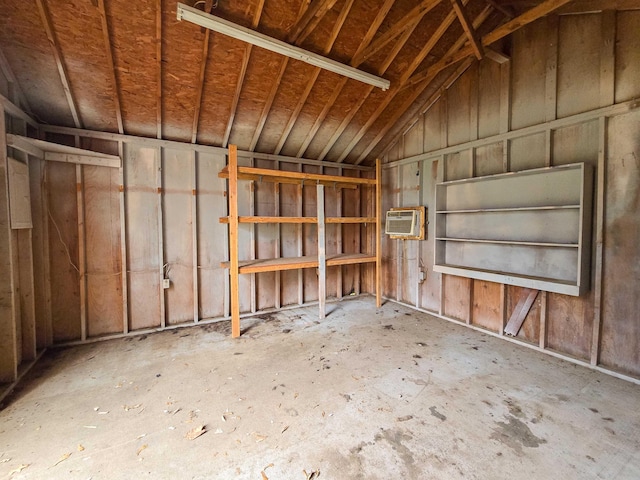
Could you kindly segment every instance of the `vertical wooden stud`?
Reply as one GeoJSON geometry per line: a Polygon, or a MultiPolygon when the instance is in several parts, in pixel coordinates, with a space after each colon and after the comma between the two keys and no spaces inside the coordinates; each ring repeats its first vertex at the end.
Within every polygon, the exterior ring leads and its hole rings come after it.
{"type": "Polygon", "coordinates": [[[9,383],[17,380],[17,369],[18,365],[16,323],[15,287],[13,279],[13,271],[15,267],[13,263],[13,251],[10,224],[7,157],[5,116],[4,111],[0,108],[0,263],[3,268],[3,273],[0,277],[0,295],[6,299],[0,306],[0,382],[9,383]]]}
{"type": "MultiPolygon", "coordinates": [[[[77,202],[78,228],[78,270],[80,286],[79,290],[80,296],[80,304],[81,338],[83,341],[87,339],[87,289],[86,266],[86,241],[85,232],[84,201],[83,174],[82,165],[76,165],[77,202]]],[[[75,143],[78,144],[78,138],[75,143]]]]}
{"type": "Polygon", "coordinates": [[[376,178],[375,191],[376,197],[375,201],[376,215],[376,227],[375,232],[376,238],[375,242],[376,256],[375,278],[376,300],[376,304],[377,308],[380,308],[382,304],[381,297],[381,291],[382,259],[381,255],[382,215],[382,164],[380,159],[376,159],[376,178]]]}
{"type": "Polygon", "coordinates": [[[604,231],[605,189],[608,147],[607,145],[608,121],[606,117],[599,118],[599,141],[598,162],[596,176],[596,205],[595,234],[596,239],[594,301],[592,343],[590,361],[591,365],[597,365],[599,362],[602,315],[603,286],[604,274],[603,266],[604,261],[603,252],[604,231]]]}
{"type": "Polygon", "coordinates": [[[200,317],[199,312],[199,276],[198,253],[198,213],[197,180],[197,168],[198,156],[197,151],[194,150],[192,154],[192,201],[191,210],[192,232],[193,286],[193,319],[194,323],[198,323],[200,317]]]}
{"type": "Polygon", "coordinates": [[[164,244],[163,208],[163,168],[164,148],[157,148],[157,171],[156,175],[157,197],[158,250],[160,283],[159,281],[160,314],[161,328],[166,328],[166,296],[162,281],[165,277],[164,244]]]}
{"type": "Polygon", "coordinates": [[[550,167],[554,161],[552,161],[553,155],[553,131],[550,127],[545,130],[545,159],[544,159],[546,167],[550,167]]]}
{"type": "Polygon", "coordinates": [[[508,61],[500,65],[500,115],[499,113],[500,120],[499,133],[507,133],[510,129],[511,105],[511,61],[508,61]]]}
{"type": "MultiPolygon", "coordinates": [[[[303,224],[296,224],[296,234],[298,245],[298,250],[297,255],[300,257],[304,255],[303,224]]],[[[299,305],[303,305],[304,301],[304,273],[302,269],[298,269],[298,301],[299,305]]],[[[303,216],[303,204],[304,200],[303,185],[301,182],[297,187],[298,191],[298,196],[299,202],[297,205],[297,216],[303,216]]],[[[302,173],[302,164],[298,164],[298,171],[302,173]]]]}
{"type": "Polygon", "coordinates": [[[504,335],[504,330],[506,326],[508,317],[507,306],[507,292],[508,290],[506,284],[500,284],[500,301],[499,312],[501,320],[501,326],[499,332],[500,337],[504,335]]]}
{"type": "MultiPolygon", "coordinates": [[[[250,309],[253,314],[257,311],[257,301],[256,278],[256,273],[250,273],[250,309]]],[[[256,225],[252,223],[248,225],[250,229],[250,259],[256,259],[256,225]]],[[[249,216],[255,216],[255,182],[250,182],[249,187],[249,216]]],[[[251,157],[251,167],[254,167],[254,159],[251,157]]]]}
{"type": "MultiPolygon", "coordinates": [[[[343,295],[343,267],[337,267],[336,292],[337,299],[341,299],[343,295]]],[[[343,253],[343,245],[342,241],[343,225],[338,224],[335,231],[336,236],[337,252],[339,254],[343,253]]],[[[336,214],[338,217],[342,217],[343,194],[344,190],[340,189],[337,193],[336,198],[337,205],[336,206],[336,214]]],[[[343,171],[342,167],[338,167],[338,175],[342,177],[343,171]]]]}
{"type": "Polygon", "coordinates": [[[238,250],[238,206],[237,202],[238,198],[237,189],[238,172],[237,167],[237,145],[229,145],[228,172],[229,170],[229,240],[230,268],[231,312],[232,332],[232,337],[236,338],[240,336],[239,297],[239,273],[238,250]]]}
{"type": "Polygon", "coordinates": [[[539,341],[539,348],[545,349],[547,345],[548,333],[548,291],[541,291],[540,293],[541,303],[539,341]]]}
{"type": "Polygon", "coordinates": [[[129,333],[128,306],[128,269],[127,246],[126,223],[126,206],[125,168],[124,143],[118,140],[118,150],[121,161],[121,166],[119,169],[119,181],[120,185],[119,190],[120,226],[121,283],[122,287],[123,334],[129,333]]]}
{"type": "MultiPolygon", "coordinates": [[[[281,306],[281,272],[279,271],[274,272],[275,278],[275,297],[274,301],[275,307],[278,310],[281,306]]],[[[280,216],[280,183],[274,183],[274,214],[276,217],[280,216]]],[[[278,223],[274,225],[276,230],[275,247],[275,258],[281,258],[281,224],[278,223]]],[[[274,168],[279,170],[279,161],[275,160],[274,168]]]]}
{"type": "Polygon", "coordinates": [[[325,229],[326,231],[325,216],[324,186],[318,183],[317,188],[317,214],[318,246],[318,291],[319,313],[319,318],[321,319],[325,318],[326,286],[326,242],[325,229]]]}

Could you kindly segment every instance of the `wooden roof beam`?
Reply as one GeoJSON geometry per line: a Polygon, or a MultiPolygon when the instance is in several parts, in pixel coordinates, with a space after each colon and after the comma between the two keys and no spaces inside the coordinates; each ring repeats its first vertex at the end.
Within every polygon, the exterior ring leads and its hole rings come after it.
{"type": "Polygon", "coordinates": [[[371,43],[368,47],[364,49],[355,56],[352,61],[352,66],[358,66],[374,55],[378,52],[394,39],[403,33],[406,29],[410,28],[414,29],[417,25],[428,12],[440,3],[441,0],[423,0],[419,5],[415,7],[396,23],[386,32],[371,43]]]}
{"type": "MultiPolygon", "coordinates": [[[[548,14],[573,0],[546,0],[546,1],[508,22],[502,25],[483,37],[482,38],[482,45],[486,47],[534,21],[548,14]]],[[[473,54],[472,47],[469,45],[446,55],[442,59],[423,71],[411,77],[404,87],[412,86],[422,82],[425,78],[429,77],[435,72],[440,71],[449,66],[462,60],[468,56],[473,54]]]]}
{"type": "Polygon", "coordinates": [[[318,22],[333,6],[337,0],[315,0],[307,9],[292,28],[287,40],[290,43],[296,43],[303,32],[310,24],[315,23],[314,27],[318,24],[314,20],[314,18],[319,17],[318,22]]]}
{"type": "Polygon", "coordinates": [[[470,20],[469,19],[465,9],[459,0],[450,0],[454,10],[462,27],[468,38],[471,47],[477,59],[480,60],[483,58],[484,54],[482,45],[470,20]]]}
{"type": "Polygon", "coordinates": [[[350,64],[353,66],[357,65],[354,60],[369,46],[372,40],[394,3],[394,0],[385,0],[384,4],[379,8],[377,14],[355,53],[350,64]]]}
{"type": "Polygon", "coordinates": [[[118,130],[118,133],[124,133],[124,129],[121,106],[120,92],[111,44],[108,22],[105,9],[104,0],[98,0],[98,7],[101,18],[103,36],[105,44],[105,48],[109,70],[110,70],[115,94],[113,98],[115,106],[115,111],[118,130]]]}
{"type": "MultiPolygon", "coordinates": [[[[230,113],[222,143],[223,148],[227,146],[231,132],[237,109],[238,104],[251,54],[253,45],[247,43],[245,50],[242,63],[239,74],[235,92],[230,111],[230,113]]],[[[255,30],[258,26],[263,9],[265,0],[258,0],[258,4],[252,19],[251,28],[255,30]]]]}
{"type": "MultiPolygon", "coordinates": [[[[321,71],[320,66],[315,68],[304,92],[293,111],[276,147],[274,154],[280,153],[305,103],[321,71]]],[[[325,47],[323,50],[323,55],[327,55],[331,50],[344,23],[353,4],[353,0],[347,0],[343,7],[325,47]]]]}
{"type": "Polygon", "coordinates": [[[56,38],[51,17],[45,2],[47,0],[36,0],[36,2],[46,34],[51,46],[59,73],[61,81],[72,117],[76,128],[82,128],[82,123],[72,91],[62,53],[56,38]]]}
{"type": "Polygon", "coordinates": [[[391,89],[383,99],[374,113],[369,117],[367,121],[349,143],[336,162],[342,163],[357,144],[369,130],[378,118],[395,97],[401,90],[404,84],[418,67],[435,46],[455,20],[457,15],[452,10],[445,18],[431,37],[400,78],[395,87],[391,89]]]}
{"type": "MultiPolygon", "coordinates": [[[[360,155],[354,164],[359,165],[377,145],[399,119],[402,115],[413,103],[418,97],[429,85],[440,71],[432,72],[430,77],[424,79],[422,83],[414,88],[411,95],[389,118],[384,126],[378,133],[374,139],[360,155]]],[[[478,16],[473,23],[474,28],[478,28],[489,16],[492,10],[492,6],[487,6],[478,16]]],[[[463,66],[457,69],[449,79],[443,83],[449,86],[452,82],[451,78],[456,79],[471,65],[472,59],[467,59],[463,66]]],[[[448,49],[447,54],[454,52],[462,46],[467,38],[465,33],[459,37],[457,41],[448,49]]],[[[379,117],[384,109],[379,108],[376,112],[376,119],[379,117]]]]}

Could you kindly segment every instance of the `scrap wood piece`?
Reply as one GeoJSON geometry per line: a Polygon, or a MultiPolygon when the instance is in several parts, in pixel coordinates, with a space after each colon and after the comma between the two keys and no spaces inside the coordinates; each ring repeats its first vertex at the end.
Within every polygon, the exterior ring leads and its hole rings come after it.
{"type": "Polygon", "coordinates": [[[524,288],[521,293],[517,304],[504,330],[505,334],[515,337],[520,330],[539,292],[539,290],[524,288]]]}
{"type": "Polygon", "coordinates": [[[269,480],[268,476],[266,475],[265,470],[274,466],[273,462],[264,467],[261,472],[262,480],[269,480]]]}
{"type": "Polygon", "coordinates": [[[56,466],[67,459],[73,454],[71,453],[64,453],[60,458],[52,467],[54,467],[56,466]]]}
{"type": "Polygon", "coordinates": [[[198,437],[207,432],[205,424],[200,426],[192,429],[184,436],[188,439],[193,440],[198,437]]]}
{"type": "Polygon", "coordinates": [[[20,465],[11,471],[10,471],[8,476],[11,477],[13,474],[18,473],[30,466],[30,464],[22,464],[20,465]]]}
{"type": "Polygon", "coordinates": [[[148,446],[147,444],[143,444],[140,448],[139,447],[136,453],[136,456],[139,456],[141,452],[147,448],[148,446]]]}
{"type": "Polygon", "coordinates": [[[320,470],[318,469],[319,470],[315,470],[308,473],[307,472],[306,470],[303,470],[303,472],[306,478],[304,479],[307,480],[313,480],[317,479],[320,475],[320,470]]]}

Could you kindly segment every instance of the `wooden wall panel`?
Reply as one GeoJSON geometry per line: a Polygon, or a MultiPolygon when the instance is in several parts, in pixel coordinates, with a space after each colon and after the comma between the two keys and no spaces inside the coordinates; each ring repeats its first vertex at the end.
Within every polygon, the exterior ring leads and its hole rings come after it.
{"type": "Polygon", "coordinates": [[[617,21],[615,51],[615,103],[626,101],[640,96],[640,83],[638,80],[640,60],[640,27],[640,11],[631,11],[619,12],[617,15],[617,21]]]}
{"type": "Polygon", "coordinates": [[[422,267],[425,272],[425,281],[419,284],[420,300],[421,307],[434,312],[438,312],[440,307],[440,290],[441,274],[433,271],[435,237],[435,185],[441,177],[442,173],[441,162],[435,159],[434,161],[424,161],[422,172],[422,202],[428,209],[428,223],[426,227],[426,239],[419,242],[421,263],[422,267]]]}
{"type": "MultiPolygon", "coordinates": [[[[330,255],[342,252],[342,226],[338,224],[329,224],[325,226],[325,234],[326,254],[330,255]]],[[[336,188],[325,187],[324,193],[325,197],[325,217],[330,217],[341,216],[342,206],[342,192],[336,188]]],[[[343,294],[342,289],[342,267],[332,267],[326,269],[326,289],[327,297],[336,297],[341,298],[343,294]]],[[[340,170],[336,168],[327,168],[325,167],[322,172],[327,175],[340,175],[340,170]]]]}
{"type": "Polygon", "coordinates": [[[596,168],[598,161],[599,129],[597,120],[555,130],[553,134],[553,165],[561,165],[579,162],[585,162],[596,168]]]}
{"type": "Polygon", "coordinates": [[[21,338],[21,354],[19,358],[22,362],[36,359],[36,328],[33,268],[32,243],[32,234],[31,229],[13,230],[15,242],[14,252],[16,252],[19,278],[19,283],[17,283],[19,290],[20,316],[21,326],[20,332],[21,338]]]}
{"type": "Polygon", "coordinates": [[[199,301],[199,316],[203,319],[220,317],[225,315],[225,305],[228,305],[228,298],[225,298],[227,273],[224,269],[220,267],[220,262],[228,259],[227,225],[219,223],[218,218],[227,215],[226,186],[226,180],[218,178],[217,174],[226,164],[225,156],[206,153],[197,153],[197,200],[199,287],[198,295],[199,301]]]}
{"type": "MultiPolygon", "coordinates": [[[[239,300],[241,313],[254,311],[255,305],[255,274],[244,274],[239,276],[239,300]]],[[[254,224],[240,224],[238,231],[238,252],[240,260],[247,260],[252,258],[255,253],[255,249],[254,224]]],[[[238,214],[241,216],[250,216],[254,214],[255,208],[253,186],[253,182],[245,181],[238,181],[238,214]]],[[[238,166],[252,166],[251,159],[238,157],[238,166]]]]}
{"type": "MultiPolygon", "coordinates": [[[[291,270],[281,272],[281,305],[292,305],[301,302],[300,293],[302,286],[300,282],[302,277],[302,271],[291,270]]],[[[280,212],[281,216],[299,216],[302,212],[302,204],[301,187],[297,185],[290,185],[284,184],[280,186],[280,212]]],[[[281,227],[281,257],[297,257],[302,250],[301,237],[302,226],[294,224],[283,224],[281,227]]],[[[281,163],[280,169],[288,171],[297,171],[299,166],[289,163],[281,163]]]]}
{"type": "Polygon", "coordinates": [[[477,102],[478,87],[477,78],[478,73],[477,64],[473,64],[447,91],[447,110],[448,114],[447,119],[448,145],[454,145],[466,142],[477,137],[477,130],[473,134],[471,131],[474,125],[477,129],[477,102]],[[475,114],[476,118],[472,119],[475,114]]]}
{"type": "Polygon", "coordinates": [[[477,176],[493,175],[494,174],[502,173],[504,164],[503,157],[503,142],[480,147],[476,149],[475,172],[477,176]]]}
{"type": "Polygon", "coordinates": [[[467,178],[473,176],[473,163],[471,157],[471,152],[468,150],[451,154],[446,157],[445,172],[445,181],[449,181],[467,178]]]}
{"type": "Polygon", "coordinates": [[[511,109],[511,126],[513,130],[537,124],[545,122],[545,96],[546,74],[547,40],[549,33],[548,21],[543,19],[519,30],[513,34],[511,109]]]}
{"type": "Polygon", "coordinates": [[[600,360],[605,365],[628,374],[640,376],[640,284],[640,244],[637,240],[640,236],[640,147],[640,114],[638,111],[611,119],[609,123],[609,152],[607,160],[605,229],[602,336],[600,360]]]}
{"type": "MultiPolygon", "coordinates": [[[[398,296],[401,301],[412,304],[416,303],[418,286],[417,281],[419,269],[419,245],[420,241],[414,240],[392,240],[397,243],[399,253],[398,264],[401,290],[398,296]]],[[[400,203],[398,206],[416,206],[421,204],[420,197],[421,180],[420,173],[420,166],[417,162],[400,167],[401,182],[402,188],[400,203]]]]}
{"type": "Polygon", "coordinates": [[[83,166],[84,203],[85,221],[87,272],[87,334],[90,337],[123,331],[122,260],[121,251],[119,187],[119,171],[114,168],[83,166]]]}
{"type": "MultiPolygon", "coordinates": [[[[303,269],[304,302],[314,301],[318,300],[318,277],[316,269],[303,269]]],[[[303,236],[303,255],[317,255],[317,225],[313,224],[305,224],[302,226],[303,236]]],[[[315,186],[305,186],[302,193],[303,211],[303,216],[317,216],[317,205],[316,200],[317,194],[315,186]]],[[[307,173],[321,173],[321,168],[313,166],[303,166],[303,171],[307,173]]],[[[349,241],[345,241],[346,246],[349,241]]]]}
{"type": "Polygon", "coordinates": [[[600,62],[601,40],[601,14],[596,14],[562,16],[560,20],[558,58],[557,99],[557,116],[562,117],[594,109],[599,106],[600,96],[600,62]]]}
{"type": "Polygon", "coordinates": [[[485,138],[499,133],[500,127],[500,101],[502,84],[501,83],[502,76],[501,71],[501,65],[496,62],[480,62],[479,67],[478,80],[479,84],[478,93],[478,134],[479,138],[485,138]]]}
{"type": "MultiPolygon", "coordinates": [[[[382,268],[382,295],[389,298],[396,298],[397,276],[397,256],[396,254],[397,242],[392,240],[384,233],[381,244],[382,268]]],[[[397,180],[399,171],[399,167],[392,168],[383,170],[382,187],[382,210],[384,216],[390,208],[397,206],[397,180]]]]}
{"type": "Polygon", "coordinates": [[[546,326],[548,347],[588,361],[591,351],[593,319],[593,291],[586,297],[574,297],[552,293],[548,293],[548,308],[546,326]]]}
{"type": "Polygon", "coordinates": [[[36,344],[38,351],[51,343],[51,312],[49,283],[48,224],[48,217],[46,203],[46,193],[44,189],[44,183],[45,165],[44,161],[31,158],[29,162],[32,220],[33,218],[32,240],[34,271],[34,286],[36,329],[36,344]]]}
{"type": "MultiPolygon", "coordinates": [[[[344,253],[356,253],[361,251],[361,225],[345,224],[342,227],[342,247],[344,253]]],[[[353,293],[360,294],[360,265],[347,265],[341,267],[342,271],[342,281],[343,295],[349,295],[353,293]]],[[[342,194],[342,215],[347,217],[360,215],[361,209],[361,198],[359,189],[343,189],[342,194]]],[[[359,177],[359,172],[355,170],[343,169],[343,176],[354,177],[359,177]]]]}
{"type": "Polygon", "coordinates": [[[472,279],[450,275],[443,275],[443,283],[444,297],[443,314],[454,319],[462,321],[468,321],[470,312],[470,296],[472,279]]]}
{"type": "Polygon", "coordinates": [[[162,165],[163,177],[163,234],[165,274],[171,281],[170,288],[164,290],[166,309],[166,318],[167,324],[172,325],[194,320],[193,231],[192,223],[195,219],[195,213],[192,208],[193,182],[195,163],[195,156],[193,152],[181,150],[164,149],[162,165]]]}
{"type": "Polygon", "coordinates": [[[441,111],[445,110],[443,107],[446,103],[446,101],[442,96],[438,101],[434,103],[424,115],[423,126],[424,131],[423,146],[423,151],[432,151],[445,146],[442,142],[442,129],[441,111]]]}
{"type": "Polygon", "coordinates": [[[51,288],[52,333],[54,342],[61,342],[80,339],[81,335],[80,310],[80,293],[78,263],[78,221],[76,175],[75,165],[50,162],[46,164],[48,188],[49,220],[49,250],[50,254],[51,288]]]}
{"type": "Polygon", "coordinates": [[[545,166],[545,134],[536,134],[525,137],[515,139],[509,142],[509,146],[510,150],[509,159],[510,166],[509,171],[515,172],[528,169],[539,168],[545,166]]]}
{"type": "Polygon", "coordinates": [[[15,339],[15,361],[18,366],[23,362],[23,317],[22,308],[23,304],[20,292],[20,269],[19,246],[18,235],[19,231],[11,229],[10,232],[10,241],[12,245],[11,250],[11,263],[12,267],[8,273],[11,278],[11,282],[13,287],[12,295],[13,299],[13,311],[15,339]]]}
{"type": "MultiPolygon", "coordinates": [[[[277,233],[278,225],[274,224],[257,224],[255,227],[256,239],[256,258],[274,258],[276,254],[277,233]]],[[[271,308],[276,306],[275,301],[276,295],[275,291],[276,285],[275,279],[278,272],[268,272],[256,274],[257,310],[271,308]]],[[[276,185],[268,182],[257,182],[255,185],[255,214],[263,216],[275,216],[276,185]]],[[[261,160],[256,160],[255,167],[260,168],[274,168],[273,161],[261,160]]]]}
{"type": "Polygon", "coordinates": [[[159,327],[161,323],[161,273],[162,261],[159,257],[159,237],[158,208],[157,177],[160,166],[158,149],[127,143],[125,150],[126,218],[128,266],[129,329],[134,330],[152,327],[159,327]]]}
{"type": "Polygon", "coordinates": [[[495,332],[501,332],[502,324],[501,301],[502,303],[501,285],[497,283],[479,280],[473,280],[473,299],[472,322],[473,324],[495,332]]]}

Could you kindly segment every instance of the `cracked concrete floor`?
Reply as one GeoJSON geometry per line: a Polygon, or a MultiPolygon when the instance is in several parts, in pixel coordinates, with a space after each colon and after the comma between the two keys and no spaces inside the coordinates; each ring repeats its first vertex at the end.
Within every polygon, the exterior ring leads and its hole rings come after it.
{"type": "Polygon", "coordinates": [[[640,387],[391,303],[376,311],[371,297],[329,304],[330,315],[320,323],[314,306],[243,320],[244,336],[232,341],[225,324],[211,324],[48,352],[0,412],[0,475],[13,479],[270,479],[303,480],[318,470],[320,480],[341,479],[634,479],[640,478],[640,387]],[[193,440],[185,437],[203,425],[206,432],[193,440]]]}

